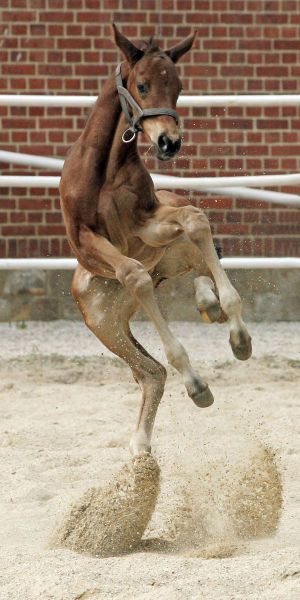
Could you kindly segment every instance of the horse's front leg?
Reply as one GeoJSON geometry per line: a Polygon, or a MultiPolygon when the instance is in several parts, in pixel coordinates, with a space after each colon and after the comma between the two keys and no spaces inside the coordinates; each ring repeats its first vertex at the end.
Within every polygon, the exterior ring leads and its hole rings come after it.
{"type": "Polygon", "coordinates": [[[221,264],[214,246],[209,223],[207,218],[203,211],[192,206],[186,206],[178,210],[178,221],[186,234],[190,239],[199,249],[203,258],[212,274],[215,281],[218,292],[220,303],[222,309],[228,317],[230,329],[230,342],[234,355],[241,360],[247,360],[251,355],[252,351],[251,338],[242,317],[242,304],[240,296],[231,283],[221,264]]]}
{"type": "Polygon", "coordinates": [[[227,316],[222,312],[219,301],[214,281],[211,278],[211,274],[204,261],[198,248],[185,236],[180,236],[180,238],[167,247],[162,258],[156,266],[152,274],[154,280],[155,286],[165,279],[171,279],[182,275],[193,270],[196,276],[193,282],[195,293],[195,300],[202,320],[207,323],[222,322],[227,321],[227,316]]]}
{"type": "MultiPolygon", "coordinates": [[[[220,305],[223,311],[228,318],[230,329],[230,342],[234,355],[241,360],[247,360],[252,354],[251,338],[242,317],[242,303],[239,295],[229,280],[221,264],[215,249],[208,220],[202,210],[190,205],[186,205],[186,200],[184,206],[168,206],[162,205],[156,212],[155,216],[146,223],[139,231],[139,235],[146,243],[155,245],[159,243],[163,244],[164,238],[166,244],[170,243],[173,234],[174,242],[183,232],[198,250],[198,260],[196,252],[193,267],[197,270],[197,260],[201,271],[201,263],[203,258],[214,279],[217,288],[220,305]]],[[[197,296],[197,285],[199,286],[198,294],[209,306],[211,297],[211,302],[216,308],[211,320],[215,320],[219,316],[217,303],[212,289],[201,278],[196,285],[196,298],[197,296]],[[200,285],[204,286],[205,296],[200,285]]],[[[180,203],[180,196],[176,202],[180,203]]]]}

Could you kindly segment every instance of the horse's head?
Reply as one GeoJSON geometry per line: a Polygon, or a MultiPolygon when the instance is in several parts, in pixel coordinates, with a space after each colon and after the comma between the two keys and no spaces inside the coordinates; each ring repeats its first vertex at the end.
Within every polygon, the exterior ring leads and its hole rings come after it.
{"type": "MultiPolygon", "coordinates": [[[[135,101],[146,114],[139,119],[138,125],[145,133],[156,149],[157,156],[162,160],[169,160],[179,151],[181,144],[181,138],[175,109],[177,100],[182,87],[175,65],[179,58],[192,47],[196,32],[175,46],[165,51],[160,50],[157,45],[151,40],[140,49],[122,35],[114,24],[113,28],[116,45],[120,48],[129,64],[130,71],[127,83],[127,89],[135,101]],[[155,109],[163,109],[161,114],[156,110],[156,115],[147,115],[147,111],[155,109]]],[[[135,112],[133,107],[133,117],[135,112]]]]}

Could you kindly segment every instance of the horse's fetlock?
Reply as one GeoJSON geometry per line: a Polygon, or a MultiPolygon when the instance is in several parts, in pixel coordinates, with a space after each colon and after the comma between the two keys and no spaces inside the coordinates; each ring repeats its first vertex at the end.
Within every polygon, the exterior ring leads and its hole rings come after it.
{"type": "Polygon", "coordinates": [[[221,305],[226,314],[229,316],[240,313],[242,308],[242,301],[237,291],[233,288],[232,288],[231,292],[224,295],[222,295],[221,301],[221,305]]]}

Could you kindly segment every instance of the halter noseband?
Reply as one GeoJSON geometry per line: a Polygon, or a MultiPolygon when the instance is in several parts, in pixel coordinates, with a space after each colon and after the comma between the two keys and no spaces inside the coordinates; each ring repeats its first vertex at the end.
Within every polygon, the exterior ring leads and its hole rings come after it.
{"type": "Polygon", "coordinates": [[[173,117],[178,125],[179,121],[179,117],[177,112],[170,108],[164,108],[142,109],[132,96],[128,90],[124,87],[121,72],[121,63],[119,63],[116,69],[115,73],[117,88],[119,95],[121,106],[127,121],[129,123],[130,127],[123,132],[122,139],[124,143],[128,143],[134,140],[138,131],[143,131],[140,123],[141,119],[154,116],[165,115],[173,117]],[[137,114],[137,116],[131,116],[128,107],[128,103],[137,114]],[[132,136],[127,140],[126,137],[127,132],[131,132],[132,136]]]}

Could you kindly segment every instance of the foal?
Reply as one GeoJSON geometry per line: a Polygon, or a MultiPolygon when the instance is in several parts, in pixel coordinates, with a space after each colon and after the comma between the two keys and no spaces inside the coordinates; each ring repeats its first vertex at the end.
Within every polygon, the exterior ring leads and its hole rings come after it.
{"type": "Polygon", "coordinates": [[[251,356],[251,340],[241,316],[241,299],[225,274],[215,250],[208,221],[202,210],[191,205],[186,199],[166,191],[155,192],[151,178],[137,152],[137,131],[143,130],[155,148],[158,158],[169,161],[179,150],[181,141],[175,104],[182,87],[175,66],[179,58],[192,47],[195,35],[189,37],[167,51],[162,51],[151,41],[140,50],[113,26],[114,38],[126,59],[106,83],[90,115],[84,130],[72,148],[64,164],[60,186],[62,208],[70,245],[79,262],[72,285],[72,291],[88,327],[111,351],[126,361],[142,390],[143,398],[136,428],[130,444],[133,455],[151,451],[151,435],[157,409],[164,390],[166,370],[133,338],[128,322],[136,310],[142,307],[158,331],[169,363],[181,373],[188,394],[198,407],[209,407],[213,402],[213,396],[208,386],[192,368],[186,351],[171,332],[159,309],[154,293],[154,287],[163,279],[178,276],[194,268],[198,276],[195,280],[196,300],[199,310],[211,322],[219,319],[222,312],[228,318],[230,329],[230,344],[236,357],[243,360],[251,356]]]}

